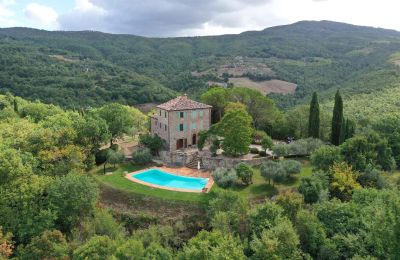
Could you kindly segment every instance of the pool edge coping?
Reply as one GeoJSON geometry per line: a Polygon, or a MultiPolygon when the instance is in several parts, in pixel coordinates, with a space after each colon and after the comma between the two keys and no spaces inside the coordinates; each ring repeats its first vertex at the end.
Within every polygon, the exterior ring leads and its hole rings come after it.
{"type": "MultiPolygon", "coordinates": [[[[203,190],[195,190],[179,188],[175,188],[158,185],[145,182],[133,177],[132,175],[137,174],[153,169],[155,169],[163,171],[163,167],[151,167],[147,168],[132,172],[125,174],[125,176],[124,177],[131,181],[147,186],[153,188],[163,189],[166,190],[182,192],[199,193],[209,193],[210,190],[214,183],[212,176],[209,177],[207,183],[204,188],[208,188],[206,192],[203,192],[203,190]]],[[[187,177],[196,178],[203,178],[201,177],[197,177],[182,175],[174,173],[169,173],[169,174],[187,177]]]]}

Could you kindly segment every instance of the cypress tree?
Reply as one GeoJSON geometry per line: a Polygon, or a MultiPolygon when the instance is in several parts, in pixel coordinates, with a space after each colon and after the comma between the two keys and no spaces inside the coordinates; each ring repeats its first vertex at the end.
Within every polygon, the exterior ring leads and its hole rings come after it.
{"type": "Polygon", "coordinates": [[[310,105],[309,119],[308,134],[309,137],[319,138],[320,126],[320,114],[319,116],[320,111],[319,106],[318,97],[316,92],[314,92],[312,98],[310,105]]]}
{"type": "Polygon", "coordinates": [[[332,124],[331,143],[335,145],[339,145],[340,143],[341,134],[343,121],[343,102],[339,90],[336,93],[335,98],[335,102],[333,110],[332,124]]]}
{"type": "Polygon", "coordinates": [[[347,136],[348,128],[347,124],[348,122],[347,120],[343,118],[341,128],[340,135],[339,144],[341,144],[348,138],[347,136]]]}
{"type": "Polygon", "coordinates": [[[17,100],[14,98],[13,101],[14,113],[15,111],[18,115],[19,112],[17,100]]]}

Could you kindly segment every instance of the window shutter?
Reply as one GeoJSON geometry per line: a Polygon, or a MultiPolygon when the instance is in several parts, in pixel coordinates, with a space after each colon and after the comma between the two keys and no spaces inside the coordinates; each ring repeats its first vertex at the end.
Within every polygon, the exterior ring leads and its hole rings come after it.
{"type": "Polygon", "coordinates": [[[186,124],[183,124],[183,131],[186,131],[186,124]]]}

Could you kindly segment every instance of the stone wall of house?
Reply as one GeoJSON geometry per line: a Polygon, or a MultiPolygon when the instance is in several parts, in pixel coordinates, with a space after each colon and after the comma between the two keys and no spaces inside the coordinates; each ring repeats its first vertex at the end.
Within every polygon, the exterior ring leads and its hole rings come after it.
{"type": "Polygon", "coordinates": [[[170,151],[175,151],[178,138],[179,139],[186,139],[188,148],[197,145],[193,143],[193,135],[196,135],[196,142],[198,139],[198,133],[203,130],[209,130],[211,122],[211,109],[199,109],[176,111],[168,111],[158,108],[155,115],[151,116],[151,132],[152,136],[157,135],[166,141],[166,148],[170,151]],[[179,128],[180,124],[183,124],[183,132],[179,128]],[[183,112],[183,118],[180,117],[180,112],[183,112]]]}
{"type": "Polygon", "coordinates": [[[169,113],[169,150],[171,151],[175,151],[178,138],[179,139],[187,139],[187,146],[190,147],[196,146],[193,143],[193,135],[196,134],[196,140],[198,140],[198,133],[203,130],[207,130],[210,128],[211,120],[211,109],[192,109],[194,110],[171,111],[169,113]],[[180,131],[179,126],[181,124],[183,124],[183,131],[180,131]],[[180,117],[180,112],[183,112],[183,118],[180,117]]]}

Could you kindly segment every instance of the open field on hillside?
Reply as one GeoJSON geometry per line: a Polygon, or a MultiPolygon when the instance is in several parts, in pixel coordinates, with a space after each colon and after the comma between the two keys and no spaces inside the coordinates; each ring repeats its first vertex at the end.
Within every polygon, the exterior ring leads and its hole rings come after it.
{"type": "Polygon", "coordinates": [[[263,94],[274,93],[293,94],[298,86],[296,84],[280,80],[276,80],[258,81],[258,82],[248,79],[250,78],[244,77],[240,77],[238,78],[230,78],[229,81],[230,82],[234,84],[234,86],[246,87],[252,89],[257,90],[263,93],[263,94]]]}

